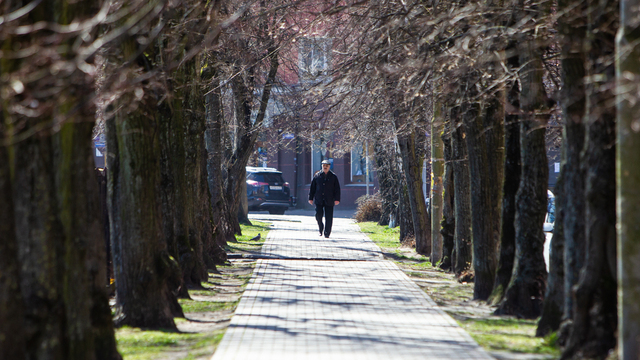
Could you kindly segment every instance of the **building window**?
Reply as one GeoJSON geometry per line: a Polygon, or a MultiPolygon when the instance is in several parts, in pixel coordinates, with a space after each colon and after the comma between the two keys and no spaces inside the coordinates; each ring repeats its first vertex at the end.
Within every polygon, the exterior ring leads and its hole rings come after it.
{"type": "MultiPolygon", "coordinates": [[[[352,147],[351,154],[351,183],[366,183],[366,150],[362,143],[358,143],[356,146],[352,147]]],[[[373,153],[370,146],[369,153],[369,183],[373,182],[373,174],[371,160],[371,156],[373,153]]]]}
{"type": "Polygon", "coordinates": [[[302,81],[318,80],[327,75],[330,65],[331,39],[322,37],[308,37],[299,39],[299,75],[302,81]]]}
{"type": "Polygon", "coordinates": [[[316,172],[321,170],[321,162],[324,160],[328,160],[332,163],[330,168],[333,172],[334,166],[334,161],[331,149],[331,143],[330,138],[330,134],[325,135],[327,136],[322,136],[313,141],[312,148],[312,164],[311,171],[312,177],[316,172]]]}

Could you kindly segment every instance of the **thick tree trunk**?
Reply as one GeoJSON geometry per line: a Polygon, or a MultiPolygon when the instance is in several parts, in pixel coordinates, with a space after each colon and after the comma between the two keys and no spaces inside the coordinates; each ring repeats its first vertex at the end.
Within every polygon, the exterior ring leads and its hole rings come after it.
{"type": "Polygon", "coordinates": [[[0,205],[0,260],[0,359],[24,359],[26,355],[24,325],[24,312],[22,298],[20,292],[20,278],[14,213],[12,188],[10,178],[10,166],[8,150],[8,138],[6,134],[3,114],[0,112],[0,205]]]}
{"type": "Polygon", "coordinates": [[[616,344],[615,333],[617,326],[615,235],[616,231],[615,144],[616,139],[615,130],[616,111],[614,105],[614,94],[612,85],[615,81],[614,54],[615,32],[618,22],[618,1],[603,3],[592,1],[589,5],[589,50],[588,74],[592,82],[586,87],[588,112],[583,163],[586,167],[585,195],[586,201],[585,221],[586,255],[577,285],[574,289],[574,300],[573,327],[567,344],[562,358],[604,358],[616,344]]]}
{"type": "Polygon", "coordinates": [[[616,71],[617,83],[617,154],[616,165],[617,183],[618,247],[617,252],[618,270],[618,300],[619,304],[618,345],[618,359],[623,360],[634,360],[640,358],[640,304],[640,267],[636,264],[640,263],[640,206],[640,193],[637,188],[640,183],[640,165],[637,158],[640,153],[640,132],[637,125],[637,115],[640,111],[640,104],[637,100],[639,85],[640,58],[639,35],[637,19],[640,7],[639,0],[621,1],[621,17],[623,22],[617,40],[617,67],[616,71]]]}
{"type": "Polygon", "coordinates": [[[469,171],[469,164],[465,129],[465,125],[461,120],[460,107],[454,107],[451,112],[451,119],[453,127],[452,132],[452,151],[453,165],[454,199],[455,227],[454,236],[453,272],[459,277],[470,269],[473,256],[472,248],[471,219],[471,203],[469,171]]]}
{"type": "Polygon", "coordinates": [[[98,185],[95,178],[92,136],[95,116],[92,95],[95,90],[93,79],[89,78],[83,83],[75,83],[79,88],[68,92],[59,105],[62,111],[71,108],[75,104],[86,104],[76,115],[72,115],[53,138],[53,143],[56,149],[53,163],[56,170],[56,190],[62,228],[65,236],[63,254],[65,264],[62,270],[62,297],[65,303],[67,347],[67,359],[115,359],[120,357],[117,353],[108,295],[106,291],[106,254],[104,246],[98,185]]]}
{"type": "Polygon", "coordinates": [[[430,216],[431,220],[431,239],[430,260],[433,266],[437,266],[442,259],[443,253],[443,239],[441,233],[441,225],[443,209],[443,186],[444,164],[444,146],[442,138],[444,131],[444,115],[442,109],[442,104],[436,103],[434,106],[434,114],[431,125],[431,186],[430,208],[431,208],[430,216]]]}
{"type": "MultiPolygon", "coordinates": [[[[52,60],[59,64],[75,64],[77,39],[72,33],[53,38],[47,33],[34,30],[28,37],[8,39],[6,49],[15,49],[34,44],[45,47],[44,56],[35,53],[32,58],[12,57],[19,60],[3,60],[2,71],[33,68],[29,72],[39,74],[34,80],[23,78],[26,93],[33,97],[31,104],[43,103],[35,112],[40,114],[36,117],[22,118],[3,104],[4,114],[9,115],[16,142],[11,150],[13,157],[8,156],[5,143],[4,124],[0,124],[0,163],[0,189],[2,220],[11,222],[11,227],[0,229],[1,254],[0,312],[8,309],[4,304],[5,295],[12,296],[11,304],[21,323],[15,324],[2,313],[2,326],[12,325],[11,334],[0,334],[0,357],[39,359],[118,359],[106,288],[106,261],[96,178],[94,172],[92,130],[95,119],[94,94],[94,78],[75,67],[63,66],[53,74],[52,60]],[[13,354],[5,352],[5,340],[12,341],[13,354]],[[13,283],[5,283],[4,274],[11,274],[13,283]],[[43,84],[47,84],[48,94],[40,94],[43,84]],[[50,58],[54,47],[59,58],[50,58]],[[14,257],[11,263],[4,261],[7,255],[14,257]],[[21,266],[18,274],[12,264],[21,266]],[[11,183],[13,194],[7,195],[11,183]],[[16,294],[18,283],[21,296],[16,294]],[[11,167],[11,174],[3,173],[11,167]]],[[[98,12],[97,3],[84,1],[74,2],[61,1],[41,3],[19,20],[24,25],[43,23],[67,25],[74,21],[84,21],[98,12]]],[[[93,33],[82,33],[90,39],[93,33]]],[[[2,98],[11,102],[17,99],[2,98]]]]}
{"type": "Polygon", "coordinates": [[[520,100],[521,117],[520,144],[522,171],[518,190],[516,195],[515,236],[516,251],[512,277],[503,299],[495,314],[509,314],[524,318],[535,318],[540,316],[546,288],[547,272],[544,259],[544,248],[545,238],[543,226],[547,208],[548,164],[546,153],[545,133],[548,116],[545,112],[546,96],[544,92],[542,60],[540,48],[532,39],[527,39],[519,44],[520,64],[524,64],[520,74],[522,89],[520,100]]]}
{"type": "Polygon", "coordinates": [[[381,196],[382,204],[381,218],[378,222],[379,226],[389,225],[389,218],[392,213],[395,214],[397,210],[399,197],[398,194],[398,185],[400,179],[395,161],[396,156],[395,147],[391,147],[387,139],[376,139],[374,148],[376,167],[380,189],[379,191],[381,196]]]}
{"type": "MultiPolygon", "coordinates": [[[[227,246],[227,234],[232,233],[230,227],[224,216],[228,212],[226,206],[226,199],[224,195],[223,188],[222,160],[223,156],[222,151],[222,123],[224,118],[222,111],[220,84],[218,77],[218,73],[214,70],[212,84],[210,85],[211,89],[207,95],[207,115],[205,137],[205,141],[208,154],[207,161],[208,184],[211,197],[211,204],[215,243],[221,247],[227,246]]],[[[226,254],[224,258],[213,257],[217,264],[225,263],[226,259],[226,254]]],[[[216,59],[211,59],[214,67],[216,59]]]]}
{"type": "MultiPolygon", "coordinates": [[[[208,273],[204,258],[204,251],[205,243],[210,241],[210,226],[209,195],[207,185],[202,183],[203,173],[207,169],[202,167],[206,150],[204,142],[205,121],[205,100],[201,93],[200,57],[195,57],[184,65],[182,82],[186,85],[182,102],[185,109],[183,116],[185,117],[184,148],[186,183],[185,192],[187,204],[186,209],[186,218],[188,242],[190,247],[188,252],[193,260],[189,261],[192,271],[184,273],[186,285],[202,286],[199,284],[208,280],[208,273]]],[[[188,262],[181,259],[181,265],[188,262]]],[[[183,272],[188,268],[184,265],[183,272]]]]}
{"type": "Polygon", "coordinates": [[[171,103],[162,104],[159,108],[158,115],[161,183],[159,187],[162,201],[162,226],[169,253],[179,263],[182,273],[182,282],[173,291],[177,291],[179,297],[189,298],[188,287],[200,287],[201,282],[206,281],[208,276],[204,262],[202,236],[199,225],[202,220],[199,210],[199,201],[204,195],[199,191],[200,173],[200,154],[204,145],[199,138],[199,133],[204,131],[204,105],[199,94],[192,89],[197,88],[199,78],[195,72],[196,60],[192,58],[173,74],[168,91],[174,94],[171,103]]]}
{"type": "Polygon", "coordinates": [[[406,239],[414,237],[414,229],[411,210],[409,201],[408,188],[405,177],[402,175],[402,180],[400,186],[398,187],[399,193],[399,202],[397,212],[397,221],[400,227],[399,240],[402,244],[406,239]]]}
{"type": "Polygon", "coordinates": [[[494,97],[481,104],[470,104],[464,116],[467,134],[466,139],[469,152],[469,165],[471,201],[471,214],[473,241],[474,299],[487,300],[492,291],[498,262],[498,249],[500,237],[500,222],[504,159],[504,101],[499,95],[505,92],[498,92],[494,97]]]}
{"type": "MultiPolygon", "coordinates": [[[[130,96],[124,95],[120,100],[124,107],[116,113],[116,117],[107,121],[107,140],[109,153],[107,157],[110,223],[111,240],[113,251],[116,285],[116,324],[138,327],[175,329],[173,315],[182,311],[171,289],[180,282],[180,269],[167,250],[167,245],[162,232],[161,206],[159,196],[160,173],[158,160],[159,142],[156,119],[146,116],[146,112],[153,114],[156,110],[157,99],[151,99],[147,92],[147,97],[140,102],[137,109],[128,111],[128,104],[133,102],[130,96]]],[[[135,53],[134,40],[129,40],[124,44],[125,56],[135,53]]]]}
{"type": "MultiPolygon", "coordinates": [[[[563,222],[566,204],[566,198],[564,192],[564,173],[567,165],[566,162],[565,150],[563,148],[562,165],[555,189],[555,219],[549,254],[549,271],[542,315],[538,322],[538,326],[536,332],[536,337],[543,337],[550,333],[559,329],[562,319],[564,303],[564,229],[563,222]]],[[[563,147],[567,146],[565,141],[563,147]]]]}
{"type": "Polygon", "coordinates": [[[455,228],[454,181],[451,141],[451,122],[450,119],[445,123],[445,130],[443,138],[444,150],[444,158],[445,162],[444,166],[443,187],[443,203],[442,212],[441,233],[443,241],[443,255],[440,267],[445,270],[452,270],[452,260],[454,241],[455,228]]]}
{"type": "Polygon", "coordinates": [[[246,182],[246,173],[245,175],[245,181],[241,182],[240,185],[239,195],[240,199],[240,204],[238,210],[238,221],[242,224],[251,225],[250,219],[248,217],[248,200],[246,182]]]}
{"type": "Polygon", "coordinates": [[[561,35],[562,51],[561,75],[563,82],[561,104],[565,124],[563,137],[566,151],[566,166],[564,176],[564,191],[566,202],[563,224],[564,232],[564,299],[563,320],[568,320],[563,326],[560,338],[561,342],[566,341],[564,334],[568,334],[573,316],[573,305],[572,288],[578,282],[579,272],[583,265],[585,255],[584,220],[585,209],[584,186],[585,177],[581,165],[581,152],[584,146],[585,133],[583,119],[585,112],[585,92],[584,83],[585,69],[584,40],[586,36],[586,8],[585,3],[578,3],[578,7],[573,0],[561,0],[558,5],[567,11],[566,15],[559,22],[559,31],[561,35]]]}
{"type": "Polygon", "coordinates": [[[56,201],[53,169],[51,165],[53,149],[51,145],[51,137],[31,137],[14,145],[14,197],[16,228],[16,236],[18,240],[18,261],[21,265],[20,284],[25,306],[25,339],[28,344],[27,357],[33,359],[64,359],[63,347],[65,343],[63,338],[64,304],[58,300],[62,289],[60,269],[64,263],[62,257],[64,237],[59,219],[56,215],[59,211],[56,201]]]}
{"type": "Polygon", "coordinates": [[[408,134],[398,135],[398,144],[402,155],[403,167],[407,183],[407,189],[408,197],[414,228],[414,234],[416,242],[416,252],[423,255],[430,255],[431,251],[431,238],[430,225],[425,202],[425,196],[422,190],[422,159],[417,148],[418,144],[416,137],[419,135],[415,129],[408,134]]]}
{"type": "MultiPolygon", "coordinates": [[[[507,97],[507,101],[516,112],[505,115],[505,138],[504,142],[505,152],[505,162],[502,207],[502,214],[500,248],[500,257],[493,290],[488,300],[490,304],[495,305],[501,302],[512,276],[515,256],[515,241],[516,233],[515,229],[516,197],[520,182],[521,167],[520,142],[520,117],[517,113],[520,108],[519,98],[520,94],[518,81],[514,81],[511,85],[507,97]]],[[[508,59],[508,67],[515,70],[520,66],[517,54],[508,59]]],[[[506,52],[516,51],[515,45],[508,48],[506,52]]]]}
{"type": "MultiPolygon", "coordinates": [[[[161,205],[162,233],[166,242],[169,255],[179,262],[182,275],[181,280],[173,290],[181,298],[189,298],[187,284],[192,284],[190,275],[194,267],[187,260],[191,260],[189,240],[186,234],[186,208],[189,206],[185,191],[186,181],[185,164],[184,121],[182,115],[183,111],[179,97],[173,104],[163,103],[158,108],[159,144],[160,177],[159,190],[161,205]]],[[[174,92],[173,87],[169,91],[174,92]]]]}

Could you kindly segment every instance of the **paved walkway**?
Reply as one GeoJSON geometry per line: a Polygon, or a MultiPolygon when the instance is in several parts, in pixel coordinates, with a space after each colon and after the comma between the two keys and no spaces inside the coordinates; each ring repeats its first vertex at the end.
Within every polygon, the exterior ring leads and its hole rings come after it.
{"type": "Polygon", "coordinates": [[[263,248],[264,259],[258,260],[253,276],[242,298],[229,327],[212,360],[267,359],[368,359],[492,359],[446,314],[413,282],[392,262],[383,260],[379,248],[361,233],[356,225],[347,219],[334,219],[334,229],[330,239],[317,236],[315,220],[310,212],[310,216],[295,216],[251,215],[256,219],[273,220],[274,226],[263,248]]]}

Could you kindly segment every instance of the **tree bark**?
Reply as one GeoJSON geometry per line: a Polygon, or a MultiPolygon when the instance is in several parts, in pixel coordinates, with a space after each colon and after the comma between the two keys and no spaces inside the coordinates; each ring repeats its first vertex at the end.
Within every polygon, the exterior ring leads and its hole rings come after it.
{"type": "Polygon", "coordinates": [[[452,132],[452,145],[453,169],[454,191],[454,207],[455,219],[454,242],[453,269],[454,273],[459,277],[470,269],[473,255],[472,250],[471,218],[469,164],[465,130],[465,126],[461,119],[460,107],[456,107],[451,110],[452,132]]]}
{"type": "MultiPolygon", "coordinates": [[[[572,289],[578,280],[579,272],[583,265],[585,253],[584,222],[585,211],[584,184],[585,178],[581,165],[580,154],[584,146],[585,133],[583,119],[585,112],[585,91],[584,84],[585,68],[584,41],[586,33],[585,3],[576,3],[570,0],[560,0],[559,6],[567,10],[566,15],[558,24],[562,47],[561,74],[563,82],[561,101],[561,105],[565,121],[564,134],[564,142],[566,146],[566,156],[565,187],[566,205],[563,222],[564,234],[564,308],[563,319],[569,321],[562,327],[569,327],[561,333],[568,334],[573,314],[573,304],[572,289]]],[[[567,341],[561,334],[561,342],[567,341]]]]}
{"type": "Polygon", "coordinates": [[[543,225],[547,209],[548,165],[546,154],[545,134],[548,117],[546,109],[546,96],[544,92],[542,60],[541,52],[534,38],[527,38],[519,43],[520,64],[524,64],[521,70],[522,91],[520,97],[521,121],[520,136],[520,149],[522,169],[519,186],[516,196],[515,235],[516,252],[511,279],[503,300],[496,311],[496,314],[508,314],[530,319],[540,316],[546,288],[547,272],[543,255],[545,239],[543,225]]]}
{"type": "Polygon", "coordinates": [[[471,214],[473,241],[474,299],[487,300],[493,288],[498,261],[498,249],[500,237],[500,223],[504,158],[504,101],[499,95],[505,92],[498,92],[495,96],[480,104],[476,103],[468,105],[466,113],[464,114],[467,146],[469,150],[469,171],[471,199],[471,214]]]}
{"type": "Polygon", "coordinates": [[[452,156],[451,121],[449,118],[445,124],[445,129],[443,138],[444,152],[444,165],[443,188],[443,203],[442,212],[441,233],[443,241],[443,255],[440,267],[445,270],[452,270],[452,260],[454,241],[455,227],[454,198],[455,200],[454,187],[454,180],[452,156]]]}
{"type": "Polygon", "coordinates": [[[402,175],[402,180],[398,188],[399,192],[399,202],[397,212],[397,222],[399,223],[400,229],[399,240],[402,244],[406,239],[414,237],[414,228],[413,224],[411,208],[409,202],[408,188],[405,177],[402,175]]]}
{"type": "Polygon", "coordinates": [[[555,219],[552,239],[551,239],[549,259],[549,273],[547,281],[547,288],[543,305],[543,310],[536,332],[536,337],[543,337],[550,333],[559,329],[562,320],[564,303],[564,229],[563,222],[566,204],[566,199],[564,191],[564,173],[566,169],[565,142],[563,145],[562,166],[556,183],[555,192],[555,219]]]}
{"type": "Polygon", "coordinates": [[[246,180],[246,172],[245,168],[252,153],[261,127],[265,118],[267,106],[279,67],[278,52],[275,48],[269,48],[270,67],[263,89],[255,121],[251,120],[252,95],[242,76],[237,76],[232,80],[235,105],[236,120],[239,130],[234,151],[229,162],[229,166],[227,170],[226,187],[229,197],[228,208],[229,220],[235,233],[240,236],[241,232],[237,215],[239,210],[242,187],[246,180]]]}
{"type": "MultiPolygon", "coordinates": [[[[520,137],[520,117],[518,113],[520,106],[519,98],[520,94],[518,81],[512,81],[507,96],[507,102],[511,105],[512,113],[505,115],[505,135],[504,146],[505,150],[504,171],[505,175],[503,189],[500,249],[500,256],[494,286],[488,302],[493,305],[499,304],[503,299],[512,276],[515,256],[515,233],[516,195],[521,180],[520,137]]],[[[520,67],[515,44],[507,48],[507,52],[516,52],[515,56],[509,57],[507,61],[509,68],[514,70],[520,67]]]]}
{"type": "Polygon", "coordinates": [[[377,138],[375,142],[374,148],[376,167],[380,189],[379,191],[381,196],[382,204],[381,218],[378,222],[379,226],[389,225],[389,218],[392,213],[395,214],[397,210],[399,197],[398,185],[400,182],[400,178],[398,175],[398,171],[395,160],[396,156],[395,146],[391,147],[394,144],[389,144],[388,139],[377,138]]]}
{"type": "Polygon", "coordinates": [[[95,108],[92,104],[92,95],[95,90],[93,78],[86,78],[84,83],[76,84],[77,88],[66,93],[59,103],[62,112],[72,108],[73,104],[85,104],[76,116],[72,115],[53,138],[53,143],[56,150],[53,163],[56,170],[56,192],[64,238],[63,250],[64,266],[61,270],[62,276],[62,298],[65,304],[65,323],[67,342],[67,359],[119,359],[106,286],[106,277],[107,264],[103,236],[98,185],[94,169],[92,134],[95,116],[95,108]]]}
{"type": "Polygon", "coordinates": [[[0,240],[0,278],[0,359],[24,359],[26,355],[24,325],[24,309],[21,295],[18,253],[13,205],[12,185],[10,179],[10,163],[7,144],[9,140],[4,130],[5,126],[3,113],[0,113],[0,205],[0,240]]]}
{"type": "Polygon", "coordinates": [[[444,164],[444,146],[442,138],[444,130],[444,116],[441,103],[434,104],[434,114],[431,125],[431,188],[432,186],[430,204],[431,210],[430,214],[431,222],[430,226],[431,228],[431,252],[430,260],[433,266],[437,266],[442,259],[443,255],[443,239],[441,233],[441,225],[443,209],[443,186],[444,164]]]}
{"type": "MultiPolygon", "coordinates": [[[[107,140],[109,152],[107,157],[110,227],[116,285],[116,324],[137,327],[175,329],[173,315],[182,311],[172,290],[180,282],[181,272],[178,265],[170,255],[162,233],[161,204],[159,200],[160,168],[158,161],[159,145],[157,118],[145,114],[155,114],[157,101],[146,92],[142,101],[135,103],[131,94],[124,94],[119,101],[123,106],[116,114],[115,118],[107,120],[107,140]],[[128,104],[136,104],[137,109],[130,109],[128,104]]],[[[135,53],[135,40],[126,40],[123,46],[124,56],[130,56],[135,53]]]]}
{"type": "MultiPolygon", "coordinates": [[[[3,244],[1,266],[8,264],[7,272],[13,277],[13,283],[6,283],[2,272],[0,284],[3,288],[0,303],[4,303],[5,295],[10,296],[19,324],[11,323],[16,318],[6,318],[8,325],[15,326],[7,336],[0,335],[0,357],[39,359],[120,359],[116,346],[106,288],[106,261],[97,186],[94,170],[92,132],[95,116],[94,97],[95,89],[94,78],[76,67],[78,38],[72,32],[52,38],[48,32],[34,30],[29,36],[7,39],[7,49],[17,49],[29,45],[42,46],[44,51],[35,55],[37,62],[30,56],[3,60],[1,71],[29,70],[39,75],[32,80],[24,79],[24,93],[30,95],[38,116],[23,117],[11,111],[8,104],[25,96],[15,93],[16,98],[3,97],[3,115],[7,115],[13,131],[11,157],[6,152],[4,116],[0,125],[0,163],[0,192],[3,214],[2,219],[11,223],[9,227],[0,229],[3,244]],[[6,354],[4,340],[11,340],[15,357],[6,354]],[[44,84],[49,87],[46,94],[39,93],[44,84]],[[5,262],[5,255],[13,255],[13,262],[5,262]],[[52,60],[61,65],[55,73],[52,60]],[[21,266],[18,274],[11,264],[21,266]],[[7,195],[10,185],[14,193],[7,195]],[[22,339],[13,339],[16,334],[22,339]]],[[[48,23],[52,26],[85,21],[99,11],[97,3],[85,1],[73,2],[62,1],[39,4],[18,21],[27,26],[37,23],[48,23]]],[[[94,33],[89,31],[81,36],[91,39],[94,33]]],[[[9,309],[2,304],[0,312],[9,309]]]]}
{"type": "Polygon", "coordinates": [[[182,82],[186,85],[184,93],[183,103],[185,120],[185,153],[186,195],[187,203],[186,214],[188,243],[190,247],[189,252],[193,259],[193,271],[184,275],[190,278],[185,283],[200,287],[200,283],[208,280],[208,273],[204,258],[205,243],[210,241],[210,226],[209,195],[207,185],[202,183],[203,173],[207,171],[204,166],[204,156],[206,151],[204,141],[205,121],[205,105],[201,90],[200,63],[200,57],[195,57],[184,65],[184,78],[182,82]]]}
{"type": "MultiPolygon", "coordinates": [[[[210,67],[213,67],[212,74],[212,80],[209,92],[206,96],[207,102],[207,115],[205,135],[205,141],[208,154],[207,161],[208,184],[211,197],[211,204],[215,243],[221,247],[225,247],[227,244],[228,233],[233,237],[233,233],[223,214],[228,214],[223,188],[222,159],[223,159],[222,146],[223,141],[222,136],[223,110],[221,102],[221,95],[219,74],[215,67],[217,66],[215,57],[212,57],[210,67]]],[[[213,257],[219,265],[226,260],[226,254],[224,258],[213,257]]]]}
{"type": "Polygon", "coordinates": [[[615,142],[616,138],[615,129],[616,111],[614,105],[614,94],[612,85],[615,81],[614,54],[615,33],[619,20],[617,11],[619,3],[615,1],[604,3],[589,1],[588,42],[588,62],[587,73],[591,81],[586,88],[587,100],[587,115],[585,146],[583,153],[586,170],[585,193],[586,204],[585,219],[586,256],[579,280],[574,290],[574,303],[573,324],[570,336],[562,358],[604,358],[616,344],[615,332],[617,328],[616,275],[616,235],[615,142]]]}
{"type": "Polygon", "coordinates": [[[422,159],[417,148],[417,132],[414,128],[409,134],[398,135],[398,144],[402,155],[403,167],[407,183],[407,189],[408,197],[414,228],[414,234],[416,242],[416,252],[423,255],[430,255],[431,251],[431,240],[430,225],[425,202],[425,196],[422,190],[422,159]]]}
{"type": "Polygon", "coordinates": [[[617,56],[616,70],[617,90],[617,152],[616,165],[617,183],[618,247],[617,252],[618,270],[618,300],[619,304],[618,345],[618,360],[632,360],[640,358],[640,303],[640,269],[637,265],[640,261],[640,206],[640,194],[637,189],[640,182],[640,166],[637,155],[640,151],[640,132],[637,125],[637,115],[640,111],[640,103],[636,100],[639,87],[640,51],[638,45],[640,24],[636,20],[640,9],[638,0],[621,1],[620,13],[622,22],[616,44],[617,56]]]}

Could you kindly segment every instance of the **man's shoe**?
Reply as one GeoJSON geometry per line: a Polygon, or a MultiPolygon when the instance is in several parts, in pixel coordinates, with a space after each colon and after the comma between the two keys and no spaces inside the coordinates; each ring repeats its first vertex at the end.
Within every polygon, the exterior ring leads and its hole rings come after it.
{"type": "Polygon", "coordinates": [[[322,232],[319,232],[319,235],[320,237],[324,235],[323,234],[322,232]]]}
{"type": "Polygon", "coordinates": [[[325,235],[325,238],[329,238],[329,235],[325,235]]]}

